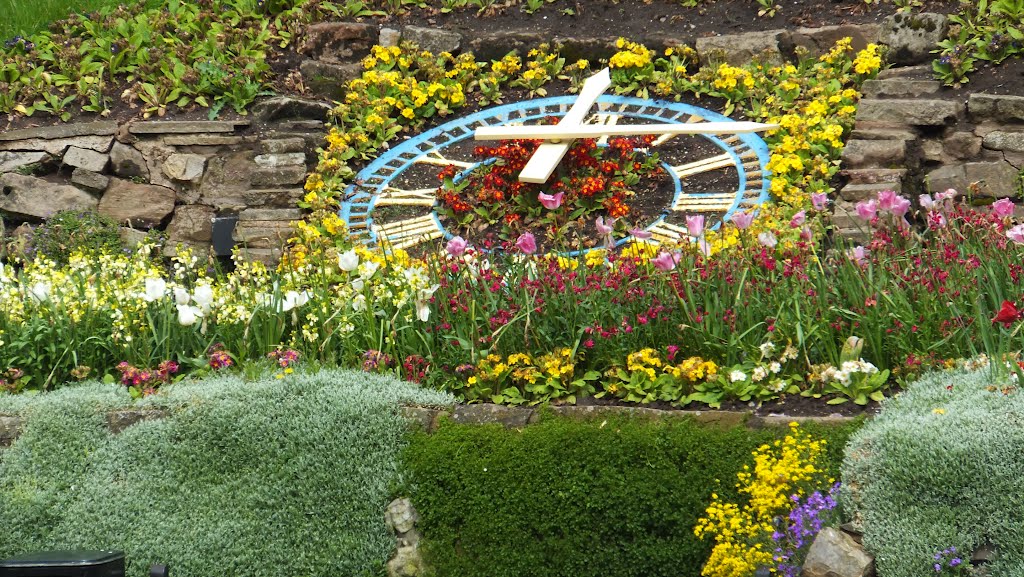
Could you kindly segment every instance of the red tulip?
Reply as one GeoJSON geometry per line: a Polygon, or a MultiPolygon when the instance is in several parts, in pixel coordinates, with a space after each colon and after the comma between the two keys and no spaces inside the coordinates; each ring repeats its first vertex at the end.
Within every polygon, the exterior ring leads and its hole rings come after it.
{"type": "Polygon", "coordinates": [[[992,320],[993,323],[1002,323],[1008,327],[1013,322],[1021,319],[1024,315],[1024,310],[1020,310],[1016,308],[1015,304],[1010,301],[1003,301],[1000,310],[992,320]]]}

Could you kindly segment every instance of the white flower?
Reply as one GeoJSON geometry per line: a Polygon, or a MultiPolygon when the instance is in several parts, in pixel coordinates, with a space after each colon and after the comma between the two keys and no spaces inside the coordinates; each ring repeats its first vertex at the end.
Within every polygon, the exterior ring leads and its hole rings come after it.
{"type": "Polygon", "coordinates": [[[51,285],[47,282],[41,281],[32,285],[29,290],[30,294],[36,301],[41,302],[48,300],[52,289],[51,285]]]}
{"type": "Polygon", "coordinates": [[[776,236],[770,231],[766,231],[759,234],[757,238],[759,243],[764,246],[772,249],[776,247],[778,243],[776,236]]]}
{"type": "Polygon", "coordinates": [[[352,307],[354,311],[358,312],[365,311],[367,308],[366,296],[359,294],[353,298],[352,303],[352,307]]]}
{"type": "Polygon", "coordinates": [[[730,378],[731,382],[745,381],[747,378],[746,374],[739,370],[735,370],[730,373],[730,378]]]}
{"type": "Polygon", "coordinates": [[[357,278],[352,281],[351,285],[355,291],[362,291],[364,287],[364,280],[361,278],[357,278]]]}
{"type": "Polygon", "coordinates": [[[177,305],[188,305],[190,298],[190,296],[187,290],[181,287],[174,287],[173,292],[174,298],[177,305]]]}
{"type": "Polygon", "coordinates": [[[782,355],[782,360],[793,360],[797,358],[798,354],[798,350],[790,344],[785,349],[782,355]]]}
{"type": "Polygon", "coordinates": [[[145,290],[142,298],[147,302],[152,302],[161,299],[165,296],[167,284],[162,278],[158,277],[145,278],[145,290]]]}
{"type": "Polygon", "coordinates": [[[195,302],[204,313],[209,311],[213,301],[213,288],[208,284],[202,284],[197,286],[192,297],[195,302]]]}
{"type": "Polygon", "coordinates": [[[341,270],[348,272],[355,270],[359,265],[359,257],[355,250],[353,249],[338,255],[338,263],[341,270]]]}
{"type": "Polygon", "coordinates": [[[761,354],[762,358],[767,357],[775,350],[775,345],[770,341],[766,341],[759,347],[761,354]]]}
{"type": "Polygon", "coordinates": [[[428,322],[430,314],[429,300],[440,285],[436,284],[427,289],[419,289],[417,292],[417,298],[415,302],[418,318],[423,322],[428,322]]]}
{"type": "Polygon", "coordinates": [[[369,279],[376,273],[380,266],[380,264],[374,261],[365,261],[360,267],[360,276],[364,279],[369,279]]]}
{"type": "Polygon", "coordinates": [[[759,382],[763,380],[767,377],[768,372],[765,368],[761,366],[757,366],[752,373],[752,380],[755,382],[759,382]]]}
{"type": "Polygon", "coordinates": [[[287,291],[284,296],[281,306],[281,310],[285,312],[289,311],[297,307],[301,306],[309,301],[309,295],[307,291],[304,291],[300,293],[295,291],[287,291]]]}
{"type": "Polygon", "coordinates": [[[781,366],[779,362],[772,362],[769,366],[769,371],[773,374],[778,374],[781,370],[781,366]]]}
{"type": "Polygon", "coordinates": [[[203,316],[203,312],[200,308],[188,305],[181,305],[177,305],[179,323],[184,326],[190,326],[194,324],[198,318],[203,316]]]}
{"type": "Polygon", "coordinates": [[[6,276],[4,263],[0,260],[0,284],[8,282],[10,279],[6,276]]]}

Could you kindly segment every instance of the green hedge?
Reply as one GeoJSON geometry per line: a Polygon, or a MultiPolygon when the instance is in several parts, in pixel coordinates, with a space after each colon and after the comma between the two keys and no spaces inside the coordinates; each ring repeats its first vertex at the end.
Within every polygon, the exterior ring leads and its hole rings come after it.
{"type": "MultiPolygon", "coordinates": [[[[786,429],[721,429],[700,425],[683,418],[659,422],[640,419],[614,418],[578,421],[566,418],[548,417],[518,432],[495,426],[472,426],[444,423],[434,435],[416,434],[405,453],[407,491],[421,516],[426,561],[438,576],[465,577],[599,576],[604,577],[698,576],[711,545],[697,540],[691,531],[714,491],[735,497],[735,473],[745,464],[752,463],[751,452],[762,443],[785,436],[786,429]]],[[[829,439],[829,467],[837,473],[847,437],[858,425],[852,424],[834,428],[806,427],[811,433],[829,439]]]]}
{"type": "Polygon", "coordinates": [[[0,558],[34,550],[58,548],[125,549],[131,575],[144,575],[150,562],[167,562],[175,576],[243,575],[248,576],[352,576],[378,573],[395,546],[384,525],[383,511],[394,490],[407,425],[396,409],[399,401],[423,404],[451,404],[451,397],[384,377],[345,371],[326,371],[315,374],[245,382],[237,376],[214,377],[195,384],[178,384],[133,405],[168,410],[167,418],[139,423],[114,436],[106,428],[105,411],[134,404],[121,387],[96,383],[36,396],[0,396],[0,414],[23,414],[26,422],[23,432],[10,448],[0,451],[0,558]]]}
{"type": "Polygon", "coordinates": [[[991,570],[990,575],[1024,575],[1024,397],[1017,386],[1007,388],[983,371],[971,372],[934,373],[921,378],[896,397],[885,402],[880,413],[851,439],[842,475],[846,485],[842,495],[847,512],[864,522],[864,543],[875,556],[879,574],[888,577],[915,577],[933,573],[934,554],[953,546],[966,555],[986,541],[998,547],[998,558],[991,570]]]}

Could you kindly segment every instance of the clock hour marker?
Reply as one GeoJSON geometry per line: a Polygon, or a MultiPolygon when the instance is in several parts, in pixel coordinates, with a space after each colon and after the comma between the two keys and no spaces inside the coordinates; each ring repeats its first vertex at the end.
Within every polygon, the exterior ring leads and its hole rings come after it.
{"type": "MultiPolygon", "coordinates": [[[[588,124],[595,125],[611,126],[617,124],[620,117],[620,115],[614,114],[607,114],[599,113],[591,116],[587,121],[588,124]]],[[[609,139],[609,135],[604,135],[596,141],[600,145],[606,145],[609,139]]]]}
{"type": "Polygon", "coordinates": [[[432,188],[409,190],[388,187],[384,189],[377,198],[376,203],[377,206],[392,206],[396,205],[413,206],[433,206],[436,200],[436,189],[432,188]]]}
{"type": "Polygon", "coordinates": [[[685,238],[689,238],[688,230],[685,228],[674,225],[662,220],[649,227],[647,230],[652,234],[653,239],[659,242],[678,242],[685,238]]]}
{"type": "Polygon", "coordinates": [[[710,171],[734,166],[734,162],[732,154],[728,153],[723,154],[703,159],[682,165],[672,167],[672,170],[678,178],[682,178],[710,171]]]}
{"type": "Polygon", "coordinates": [[[403,249],[438,238],[444,235],[434,215],[430,214],[391,223],[381,224],[374,224],[373,228],[378,240],[385,248],[398,249],[403,249]]]}
{"type": "Polygon", "coordinates": [[[416,158],[414,162],[418,163],[435,165],[440,166],[455,166],[461,168],[471,168],[474,164],[474,163],[455,160],[447,158],[436,151],[432,152],[416,158]]]}
{"type": "Polygon", "coordinates": [[[698,196],[692,195],[681,195],[672,206],[672,211],[683,212],[719,212],[728,210],[736,200],[737,193],[718,193],[702,194],[698,196]]]}

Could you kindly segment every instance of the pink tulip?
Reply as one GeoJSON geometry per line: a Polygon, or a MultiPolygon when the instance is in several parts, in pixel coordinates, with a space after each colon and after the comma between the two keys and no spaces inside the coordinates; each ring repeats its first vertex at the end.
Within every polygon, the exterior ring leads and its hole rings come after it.
{"type": "Polygon", "coordinates": [[[891,212],[892,207],[898,197],[895,191],[891,190],[878,191],[877,197],[878,201],[878,208],[883,212],[891,212]]]}
{"type": "Polygon", "coordinates": [[[861,265],[865,264],[867,260],[867,256],[870,251],[862,246],[858,246],[854,248],[847,251],[847,257],[861,265]]]}
{"type": "Polygon", "coordinates": [[[934,200],[931,195],[925,194],[920,194],[919,197],[919,203],[923,209],[928,210],[933,210],[936,204],[934,200]]]}
{"type": "Polygon", "coordinates": [[[738,230],[744,230],[750,226],[754,218],[753,213],[745,212],[736,212],[731,216],[731,220],[738,230]]]}
{"type": "Polygon", "coordinates": [[[693,237],[698,238],[702,236],[704,232],[705,218],[703,215],[686,216],[686,222],[688,234],[693,237]]]}
{"type": "Polygon", "coordinates": [[[862,201],[855,206],[858,217],[866,221],[869,221],[876,217],[878,209],[878,202],[873,199],[872,200],[862,201]]]}
{"type": "Polygon", "coordinates": [[[698,248],[703,255],[707,257],[711,255],[711,248],[705,237],[701,236],[697,242],[698,248]]]}
{"type": "Polygon", "coordinates": [[[671,253],[662,251],[650,262],[658,269],[664,271],[669,271],[673,270],[681,259],[681,255],[678,253],[671,253]]]}
{"type": "Polygon", "coordinates": [[[829,201],[827,193],[812,193],[811,196],[812,207],[817,211],[821,211],[826,209],[829,203],[829,201]]]}
{"type": "Polygon", "coordinates": [[[652,238],[652,233],[646,230],[639,228],[635,228],[629,231],[630,235],[631,235],[637,239],[646,240],[652,238]]]}
{"type": "Polygon", "coordinates": [[[1024,244],[1024,223],[1013,227],[1006,231],[1005,233],[1008,238],[1016,243],[1020,244],[1024,244]]]}
{"type": "Polygon", "coordinates": [[[460,236],[456,236],[449,240],[446,246],[446,251],[451,255],[455,257],[461,256],[466,250],[468,243],[460,236]]]}
{"type": "Polygon", "coordinates": [[[758,234],[758,241],[761,245],[766,247],[770,249],[774,249],[778,243],[777,237],[770,231],[766,231],[758,234]]]}
{"type": "Polygon", "coordinates": [[[542,193],[538,193],[538,199],[545,208],[552,210],[559,208],[563,202],[564,192],[560,192],[553,195],[542,193]]]}
{"type": "Polygon", "coordinates": [[[790,228],[798,228],[804,224],[806,220],[806,211],[802,210],[795,214],[794,214],[789,224],[790,228]]]}
{"type": "Polygon", "coordinates": [[[951,201],[955,200],[957,193],[958,192],[954,189],[951,188],[936,194],[935,197],[936,202],[951,201]]]}
{"type": "Polygon", "coordinates": [[[909,199],[898,195],[888,210],[895,216],[898,217],[903,217],[909,210],[911,204],[909,199]]]}
{"type": "Polygon", "coordinates": [[[533,234],[526,232],[519,236],[515,244],[515,246],[525,254],[534,254],[537,250],[536,240],[533,234]]]}
{"type": "Polygon", "coordinates": [[[998,200],[991,205],[992,212],[999,218],[1006,218],[1012,216],[1015,205],[1009,198],[1003,198],[998,200]]]}
{"type": "Polygon", "coordinates": [[[615,218],[611,218],[607,221],[602,217],[597,217],[596,222],[596,227],[599,234],[602,235],[606,248],[611,249],[614,247],[614,240],[613,235],[615,218]]]}
{"type": "Polygon", "coordinates": [[[806,242],[810,242],[813,237],[813,232],[810,227],[805,225],[801,230],[800,235],[801,240],[806,242]]]}

